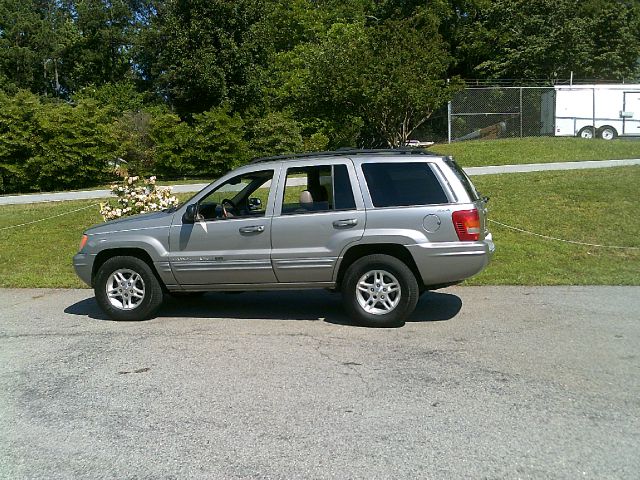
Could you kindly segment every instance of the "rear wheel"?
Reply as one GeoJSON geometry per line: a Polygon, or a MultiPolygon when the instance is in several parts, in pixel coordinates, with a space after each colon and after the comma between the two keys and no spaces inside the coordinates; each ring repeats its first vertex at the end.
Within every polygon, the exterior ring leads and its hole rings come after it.
{"type": "Polygon", "coordinates": [[[414,311],[419,295],[418,284],[413,273],[405,263],[398,259],[388,255],[377,254],[363,257],[352,264],[347,270],[342,285],[343,302],[347,311],[352,318],[363,325],[377,327],[394,327],[403,325],[407,317],[414,311]]]}
{"type": "Polygon", "coordinates": [[[598,136],[602,139],[607,140],[612,140],[616,138],[617,136],[617,132],[614,127],[609,126],[605,126],[601,128],[600,128],[598,132],[598,136]]]}
{"type": "Polygon", "coordinates": [[[589,139],[595,138],[594,137],[594,131],[593,127],[588,126],[590,127],[585,127],[581,129],[578,133],[578,136],[582,138],[589,139]]]}
{"type": "Polygon", "coordinates": [[[124,256],[118,256],[107,260],[99,269],[96,275],[94,286],[95,297],[102,310],[111,318],[115,320],[143,320],[152,317],[163,302],[163,292],[160,283],[149,265],[138,257],[124,256]]]}

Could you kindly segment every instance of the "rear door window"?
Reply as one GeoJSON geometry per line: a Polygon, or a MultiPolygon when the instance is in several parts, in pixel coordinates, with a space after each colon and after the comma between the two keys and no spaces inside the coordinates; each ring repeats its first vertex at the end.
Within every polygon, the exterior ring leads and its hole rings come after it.
{"type": "Polygon", "coordinates": [[[288,168],[287,173],[282,208],[282,214],[301,214],[315,212],[355,209],[355,202],[347,168],[344,164],[333,165],[298,167],[288,168]]]}
{"type": "Polygon", "coordinates": [[[363,163],[362,168],[374,207],[411,206],[438,204],[444,204],[449,202],[448,198],[428,163],[420,162],[395,162],[391,163],[363,163]]]}

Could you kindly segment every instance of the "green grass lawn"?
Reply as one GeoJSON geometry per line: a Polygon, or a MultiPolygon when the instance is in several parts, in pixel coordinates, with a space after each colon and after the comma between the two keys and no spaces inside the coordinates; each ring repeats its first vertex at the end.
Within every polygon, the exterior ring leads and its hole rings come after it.
{"type": "MultiPolygon", "coordinates": [[[[78,201],[54,202],[20,205],[0,206],[0,228],[16,225],[42,219],[88,206],[95,206],[80,211],[48,220],[16,228],[0,230],[0,287],[86,287],[76,276],[71,265],[72,257],[76,253],[83,232],[87,227],[103,221],[99,211],[99,200],[78,201]]],[[[191,194],[176,195],[181,201],[189,198],[191,194]]]]}
{"type": "Polygon", "coordinates": [[[640,285],[640,229],[637,218],[640,178],[640,167],[630,167],[595,170],[546,172],[519,174],[481,176],[472,179],[482,193],[491,197],[489,204],[489,218],[513,226],[540,234],[586,243],[619,246],[636,247],[636,250],[599,248],[564,243],[531,236],[489,223],[497,248],[492,264],[483,272],[465,283],[472,285],[506,284],[529,285],[588,285],[593,284],[640,285]]]}
{"type": "MultiPolygon", "coordinates": [[[[490,219],[538,233],[582,242],[623,246],[640,247],[640,229],[637,218],[640,167],[611,168],[613,169],[497,175],[474,177],[474,183],[483,194],[490,196],[490,219]]],[[[566,244],[526,235],[490,224],[498,250],[492,262],[485,271],[466,283],[472,285],[505,284],[532,285],[573,285],[593,284],[640,285],[640,250],[607,249],[566,244]]],[[[84,285],[76,278],[71,265],[71,258],[75,254],[83,229],[102,220],[96,206],[78,212],[22,227],[0,230],[0,287],[80,287],[84,285]]],[[[40,219],[94,204],[96,201],[74,201],[0,207],[0,228],[40,219]]]]}
{"type": "Polygon", "coordinates": [[[434,145],[428,149],[439,154],[454,156],[459,163],[464,167],[534,163],[543,163],[568,161],[640,158],[640,139],[618,139],[610,141],[595,139],[540,137],[530,137],[518,139],[480,140],[434,145]]]}

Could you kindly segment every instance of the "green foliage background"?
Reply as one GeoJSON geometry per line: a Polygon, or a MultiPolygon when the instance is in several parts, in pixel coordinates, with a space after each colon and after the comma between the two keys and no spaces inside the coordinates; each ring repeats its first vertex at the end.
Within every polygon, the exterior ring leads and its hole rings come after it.
{"type": "Polygon", "coordinates": [[[374,147],[403,145],[462,85],[461,78],[542,80],[550,82],[574,73],[575,77],[629,82],[640,77],[640,2],[630,0],[226,0],[0,0],[0,193],[87,187],[110,179],[114,164],[124,160],[131,173],[172,178],[191,176],[213,177],[254,156],[349,146],[374,147]]]}

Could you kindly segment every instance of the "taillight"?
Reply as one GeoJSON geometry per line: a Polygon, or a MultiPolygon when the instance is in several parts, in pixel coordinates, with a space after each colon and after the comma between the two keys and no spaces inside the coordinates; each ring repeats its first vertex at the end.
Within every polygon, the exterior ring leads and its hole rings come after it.
{"type": "Polygon", "coordinates": [[[79,250],[77,251],[81,251],[87,243],[88,237],[87,235],[83,235],[81,241],[80,240],[79,250]]]}
{"type": "Polygon", "coordinates": [[[460,241],[478,241],[480,234],[480,220],[477,208],[470,210],[453,211],[452,218],[454,227],[460,241]]]}

